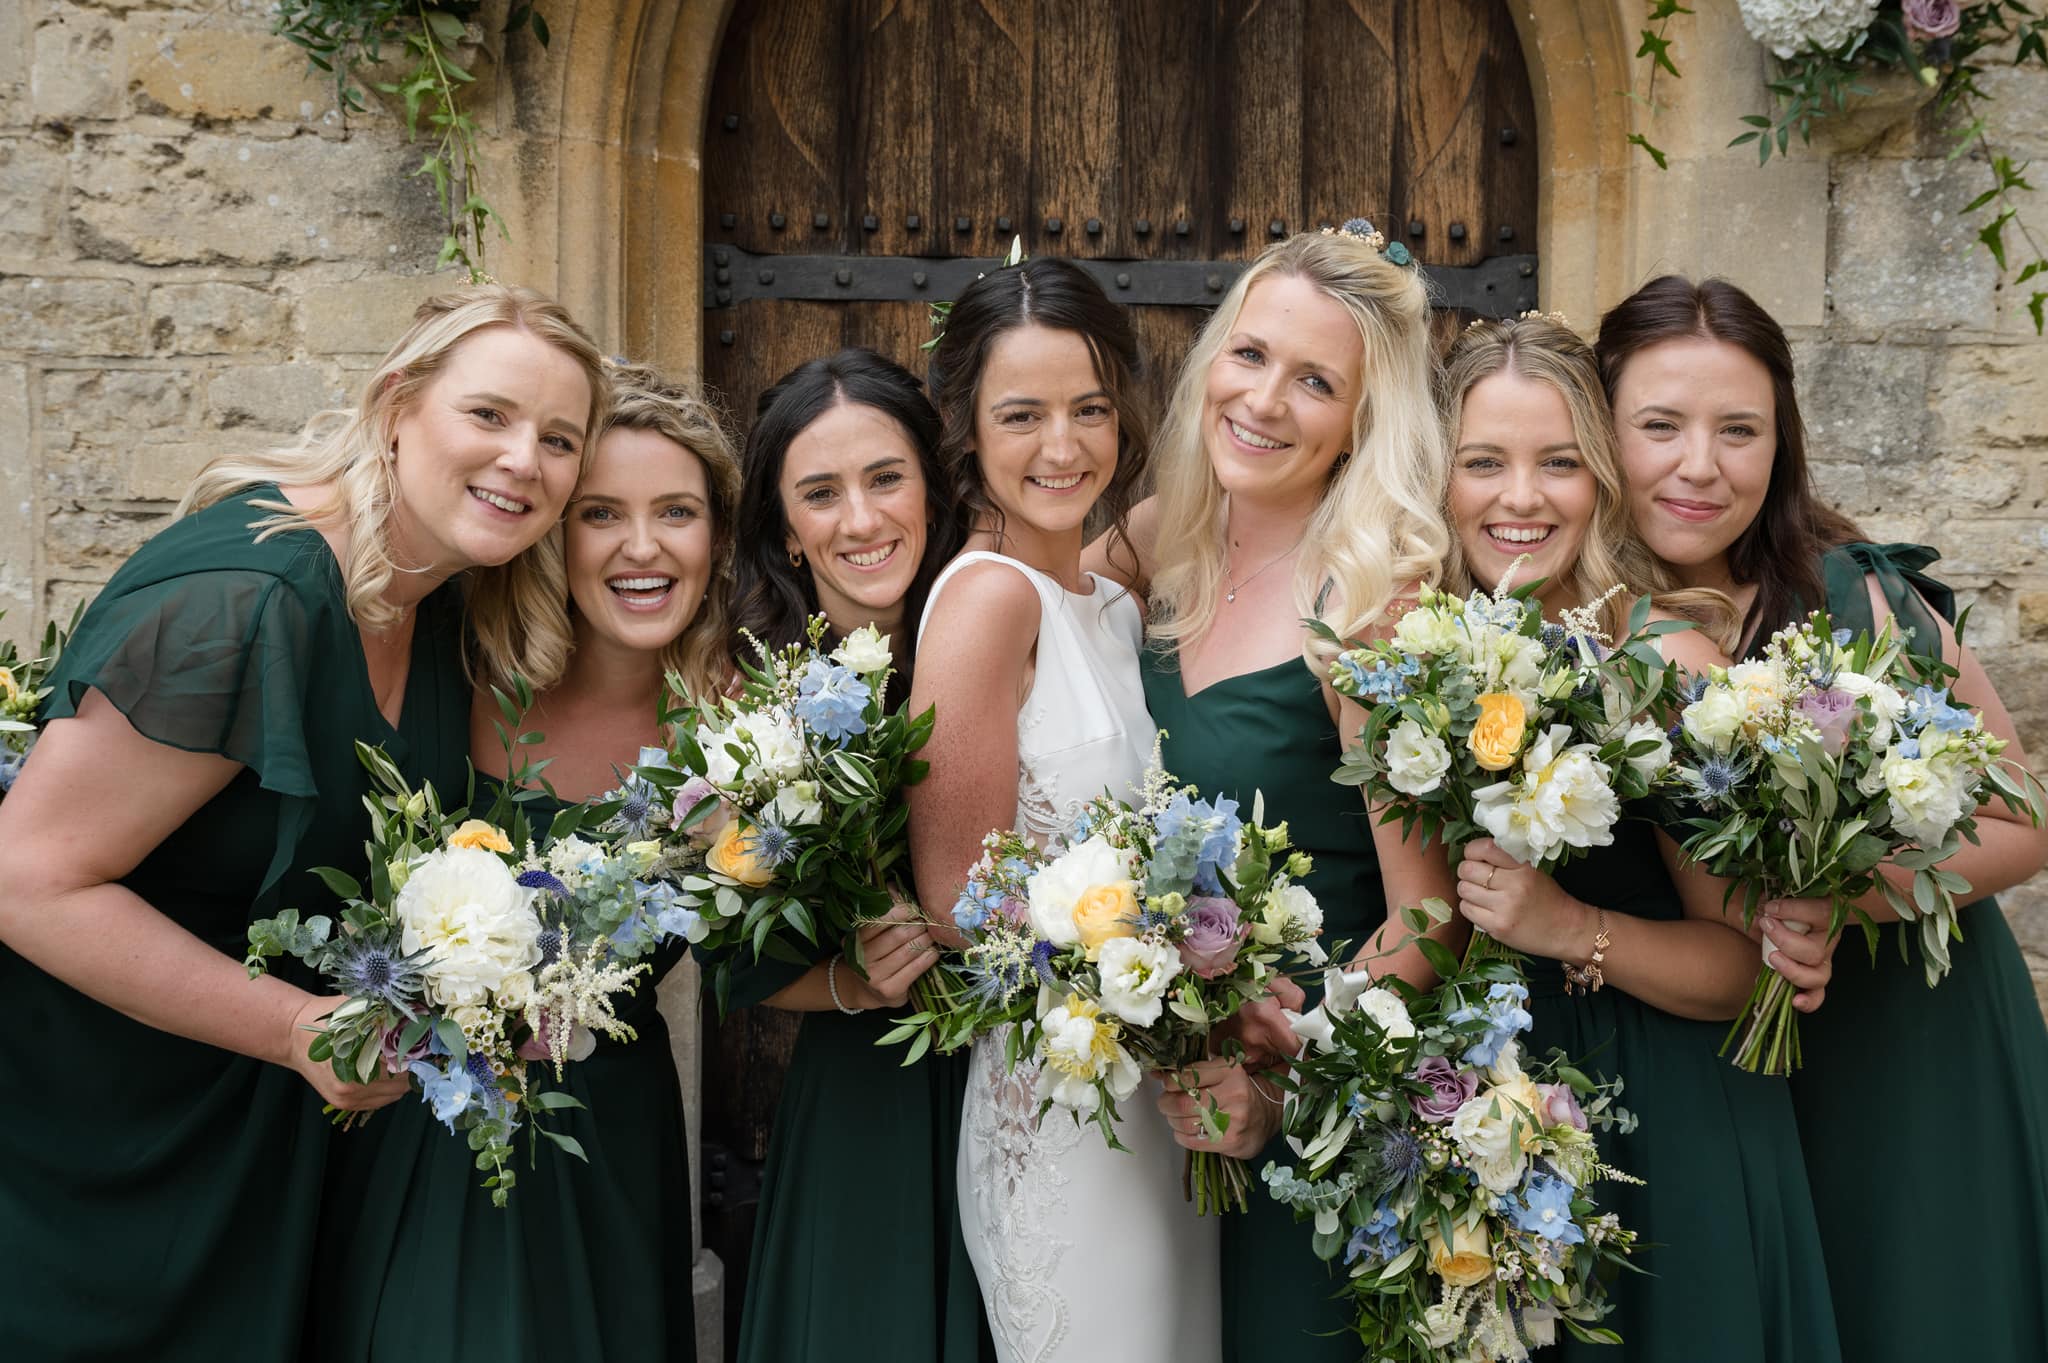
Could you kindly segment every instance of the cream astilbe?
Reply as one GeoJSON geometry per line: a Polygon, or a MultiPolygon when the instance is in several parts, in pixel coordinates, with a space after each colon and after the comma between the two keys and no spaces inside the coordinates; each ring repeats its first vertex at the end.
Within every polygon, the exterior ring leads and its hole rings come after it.
{"type": "Polygon", "coordinates": [[[595,942],[582,949],[565,954],[538,973],[535,996],[526,1008],[526,1020],[537,1036],[543,1036],[558,1080],[569,1058],[574,1033],[578,1028],[616,1040],[636,1040],[637,1031],[617,1017],[612,994],[631,988],[638,977],[650,970],[646,964],[625,965],[612,956],[603,942],[595,942]]]}

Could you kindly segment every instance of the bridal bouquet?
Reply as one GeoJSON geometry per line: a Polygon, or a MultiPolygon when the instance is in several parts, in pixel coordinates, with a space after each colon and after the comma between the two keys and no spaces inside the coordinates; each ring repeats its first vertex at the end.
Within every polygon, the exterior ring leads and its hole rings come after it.
{"type": "Polygon", "coordinates": [[[1560,623],[1545,623],[1528,596],[1534,584],[1510,592],[1505,582],[1491,596],[1477,591],[1463,599],[1429,590],[1399,619],[1390,638],[1342,652],[1330,667],[1331,686],[1367,705],[1367,720],[1333,780],[1364,787],[1370,804],[1387,806],[1383,821],[1401,820],[1403,832],[1443,838],[1453,856],[1470,840],[1485,834],[1523,863],[1548,871],[1591,847],[1610,845],[1621,802],[1644,797],[1669,755],[1669,742],[1656,716],[1670,693],[1670,676],[1653,640],[1690,626],[1680,621],[1649,622],[1650,599],[1636,601],[1626,638],[1617,645],[1598,626],[1598,603],[1564,612],[1560,623]]]}
{"type": "Polygon", "coordinates": [[[1365,1357],[1402,1363],[1483,1363],[1528,1359],[1533,1349],[1555,1342],[1559,1325],[1581,1341],[1619,1343],[1614,1331],[1597,1326],[1607,1309],[1602,1271],[1627,1260],[1636,1237],[1600,1210],[1590,1191],[1599,1180],[1637,1182],[1603,1163],[1588,1128],[1633,1130],[1634,1118],[1614,1102],[1621,1084],[1597,1085],[1557,1055],[1541,1064],[1522,1054],[1519,1034],[1530,1026],[1525,987],[1508,961],[1478,960],[1447,976],[1441,988],[1425,995],[1398,981],[1375,986],[1364,971],[1329,970],[1322,1004],[1294,1024],[1306,1047],[1294,1066],[1282,1120],[1299,1163],[1268,1163],[1262,1175],[1272,1196],[1312,1222],[1315,1253],[1348,1266],[1346,1287],[1365,1357]]]}
{"type": "MultiPolygon", "coordinates": [[[[714,990],[722,1006],[729,993],[732,959],[741,950],[807,965],[821,939],[843,939],[849,964],[861,967],[857,927],[886,914],[892,905],[890,877],[907,855],[907,812],[897,792],[923,777],[927,765],[913,756],[929,739],[933,716],[886,711],[882,698],[894,664],[887,637],[869,627],[852,632],[829,654],[821,647],[826,624],[822,615],[811,620],[807,640],[774,652],[758,645],[762,665],[747,666],[739,695],[694,700],[670,677],[675,706],[662,718],[673,738],[667,753],[634,769],[619,817],[664,845],[680,903],[699,915],[700,940],[714,953],[714,990]]],[[[945,975],[933,970],[917,981],[920,1002],[935,1002],[949,986],[945,975]]]]}
{"type": "MultiPolygon", "coordinates": [[[[266,970],[271,957],[294,956],[348,997],[310,1043],[309,1054],[348,1083],[409,1074],[436,1118],[466,1135],[496,1205],[503,1207],[515,1182],[511,1141],[523,1119],[582,1105],[572,1095],[538,1087],[528,1065],[546,1061],[559,1080],[564,1063],[588,1057],[598,1035],[630,1040],[634,1032],[616,1016],[616,1002],[648,967],[635,963],[665,941],[698,933],[697,915],[669,886],[649,877],[661,853],[652,840],[612,847],[580,837],[566,815],[545,847],[518,844],[497,822],[444,813],[431,785],[412,791],[383,751],[358,744],[358,754],[384,792],[372,798],[371,887],[328,867],[314,871],[345,904],[337,921],[290,910],[250,925],[247,966],[252,977],[266,970]]],[[[581,1159],[579,1143],[534,1121],[531,1130],[581,1159]]]]}
{"type": "Polygon", "coordinates": [[[37,655],[22,659],[11,640],[0,639],[0,800],[5,798],[38,737],[37,710],[50,691],[44,683],[51,673],[68,635],[53,622],[46,629],[37,655]]]}
{"type": "MultiPolygon", "coordinates": [[[[1681,746],[1662,785],[1686,830],[1685,855],[1743,886],[1745,923],[1763,899],[1783,896],[1828,898],[1833,904],[1829,934],[1841,931],[1854,900],[1878,887],[1905,923],[1916,923],[1927,983],[1934,986],[1949,970],[1957,898],[1971,889],[1966,879],[1939,866],[1968,838],[1975,840],[1975,810],[1994,794],[2039,823],[2039,806],[2030,798],[2031,777],[1998,760],[2006,742],[1987,732],[1975,710],[1951,703],[1945,683],[1955,672],[1938,659],[1905,654],[1889,620],[1873,637],[1833,629],[1824,612],[1774,634],[1762,660],[1744,662],[1694,679],[1674,735],[1681,746]],[[1910,892],[1878,874],[1887,863],[1913,872],[1910,892]]],[[[1738,1066],[1787,1075],[1801,1063],[1792,987],[1767,966],[1729,1037],[1738,1066]]],[[[1858,910],[1874,952],[1877,928],[1858,910]]]]}
{"type": "MultiPolygon", "coordinates": [[[[1039,1116],[1056,1105],[1078,1121],[1093,1120],[1114,1149],[1117,1104],[1132,1095],[1147,1068],[1171,1073],[1212,1053],[1212,1031],[1247,1002],[1263,996],[1283,960],[1300,955],[1321,964],[1321,909],[1299,880],[1312,869],[1307,854],[1290,850],[1285,824],[1265,827],[1259,800],[1245,823],[1234,800],[1204,801],[1160,770],[1155,759],[1136,809],[1105,794],[1082,807],[1063,840],[1042,850],[1014,831],[991,832],[952,915],[969,942],[959,955],[960,990],[944,1011],[910,1017],[885,1042],[914,1037],[912,1059],[934,1033],[941,1049],[954,1049],[1003,1024],[1016,1024],[1004,1041],[1010,1066],[1027,1056],[1038,1064],[1039,1116]]],[[[1240,1160],[1199,1151],[1189,1159],[1188,1194],[1201,1213],[1244,1208],[1249,1179],[1240,1160]]],[[[1219,1138],[1229,1117],[1211,1105],[1203,1120],[1219,1138]]]]}

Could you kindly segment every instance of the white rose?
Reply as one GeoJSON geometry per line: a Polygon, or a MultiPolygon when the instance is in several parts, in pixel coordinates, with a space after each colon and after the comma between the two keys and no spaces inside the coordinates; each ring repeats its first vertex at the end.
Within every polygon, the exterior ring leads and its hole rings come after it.
{"type": "Polygon", "coordinates": [[[1060,946],[1074,945],[1081,937],[1073,913],[1082,896],[1095,887],[1132,878],[1129,854],[1110,845],[1099,834],[1082,842],[1033,874],[1030,880],[1028,911],[1029,922],[1038,935],[1060,946]]]}
{"type": "Polygon", "coordinates": [[[530,970],[540,960],[540,922],[533,906],[534,892],[518,885],[511,869],[498,856],[480,849],[449,847],[433,852],[415,867],[393,908],[402,928],[401,947],[407,954],[424,950],[430,954],[423,968],[429,1002],[436,1006],[477,1005],[505,985],[508,977],[530,970]]]}
{"type": "Polygon", "coordinates": [[[1421,795],[1438,789],[1451,764],[1450,752],[1442,739],[1426,731],[1413,720],[1404,718],[1394,728],[1389,736],[1386,757],[1389,784],[1404,794],[1421,795]]]}
{"type": "Polygon", "coordinates": [[[893,659],[889,646],[889,636],[881,634],[872,626],[865,626],[847,635],[832,655],[833,659],[856,673],[870,675],[885,671],[891,666],[893,659]]]}
{"type": "Polygon", "coordinates": [[[1726,751],[1741,728],[1746,714],[1743,700],[1725,683],[1712,683],[1701,698],[1685,707],[1680,718],[1685,731],[1697,741],[1716,751],[1726,751]]]}
{"type": "Polygon", "coordinates": [[[1268,891],[1264,903],[1264,913],[1251,925],[1250,934],[1253,940],[1267,946],[1294,945],[1319,964],[1326,955],[1313,939],[1323,927],[1323,913],[1313,894],[1300,884],[1291,882],[1268,891]]]}
{"type": "Polygon", "coordinates": [[[519,1013],[524,1012],[535,993],[533,976],[527,972],[521,971],[505,976],[493,993],[493,1003],[508,1012],[519,1013]]]}
{"type": "Polygon", "coordinates": [[[1374,1021],[1389,1038],[1407,1038],[1416,1035],[1412,1020],[1402,1000],[1393,992],[1384,988],[1375,987],[1364,992],[1357,1001],[1358,1008],[1374,1021]]]}
{"type": "Polygon", "coordinates": [[[1786,703],[1786,688],[1781,665],[1762,661],[1736,663],[1726,670],[1727,683],[1743,707],[1743,724],[1753,731],[1767,724],[1783,711],[1786,703]]]}
{"type": "Polygon", "coordinates": [[[1448,613],[1434,607],[1416,607],[1403,615],[1394,628],[1394,640],[1404,652],[1419,655],[1445,656],[1455,653],[1464,635],[1458,624],[1448,613]]]}
{"type": "Polygon", "coordinates": [[[764,775],[779,782],[787,781],[801,774],[805,764],[805,750],[800,731],[791,718],[778,710],[749,717],[736,727],[750,740],[764,775]]]}
{"type": "Polygon", "coordinates": [[[1183,967],[1179,952],[1171,943],[1155,943],[1136,938],[1118,937],[1102,943],[1098,960],[1102,1005],[1123,1020],[1138,1027],[1149,1027],[1160,1018],[1165,994],[1183,967]]]}
{"type": "Polygon", "coordinates": [[[1514,1105],[1487,1094],[1480,1094],[1462,1104],[1449,1122],[1449,1130],[1466,1162],[1487,1189],[1500,1195],[1518,1186],[1526,1167],[1527,1159],[1513,1130],[1514,1105]]]}
{"type": "Polygon", "coordinates": [[[817,823],[823,817],[817,782],[800,780],[780,788],[767,809],[776,822],[784,825],[817,823]]]}
{"type": "Polygon", "coordinates": [[[1626,759],[1630,765],[1647,777],[1655,777],[1671,759],[1671,749],[1665,730],[1653,721],[1643,720],[1631,725],[1625,737],[1625,746],[1632,747],[1638,743],[1647,741],[1656,743],[1655,749],[1642,754],[1630,756],[1626,759]]]}

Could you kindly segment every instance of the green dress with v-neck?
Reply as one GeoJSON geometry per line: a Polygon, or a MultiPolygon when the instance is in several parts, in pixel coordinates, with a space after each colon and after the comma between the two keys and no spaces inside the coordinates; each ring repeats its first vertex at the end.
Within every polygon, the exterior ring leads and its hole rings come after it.
{"type": "MultiPolygon", "coordinates": [[[[335,1138],[320,1256],[323,1277],[376,1289],[338,1294],[314,1304],[304,1357],[324,1363],[403,1363],[430,1359],[487,1358],[503,1363],[566,1363],[583,1359],[695,1363],[691,1183],[681,1090],[665,1020],[657,1007],[657,985],[687,951],[679,942],[659,950],[617,1016],[636,1033],[630,1041],[598,1038],[595,1052],[543,1081],[585,1105],[548,1116],[547,1128],[577,1140],[588,1162],[542,1141],[529,1162],[527,1132],[517,1137],[517,1180],[506,1207],[494,1207],[464,1139],[443,1128],[423,1103],[407,1101],[358,1131],[335,1138]]],[[[565,805],[545,796],[522,803],[532,827],[545,831],[565,805]]],[[[488,810],[499,783],[481,778],[475,810],[488,810]]]]}
{"type": "MultiPolygon", "coordinates": [[[[1950,973],[1935,989],[1927,987],[1916,945],[1904,955],[1887,926],[1874,961],[1853,926],[1837,950],[1825,1004],[1800,1022],[1804,1064],[1790,1081],[1845,1357],[1855,1363],[1908,1363],[1951,1358],[1980,1363],[2032,1363],[2048,1354],[2048,1030],[2020,948],[1995,898],[1960,907],[1950,973]]],[[[1934,624],[1927,606],[1953,620],[1954,594],[1924,572],[1939,556],[1924,546],[1855,544],[1832,550],[1822,561],[1828,609],[1836,627],[1862,631],[1874,625],[1865,574],[1875,575],[1892,612],[1918,634],[1917,650],[1934,651],[1934,624]]],[[[1753,649],[1759,653],[1775,624],[1767,623],[1753,649]]]]}
{"type": "MultiPolygon", "coordinates": [[[[1385,920],[1384,891],[1367,813],[1355,790],[1331,782],[1343,748],[1320,683],[1300,657],[1212,683],[1190,698],[1183,688],[1177,654],[1154,647],[1143,654],[1146,701],[1154,721],[1163,731],[1162,763],[1179,781],[1197,786],[1204,798],[1234,797],[1249,820],[1255,795],[1263,795],[1266,823],[1287,822],[1292,842],[1315,860],[1306,882],[1324,912],[1324,943],[1355,951],[1385,920]]],[[[1249,1163],[1253,1181],[1247,1212],[1225,1216],[1221,1238],[1223,1357],[1226,1363],[1357,1363],[1358,1353],[1345,1303],[1333,1297],[1342,1280],[1312,1252],[1309,1228],[1296,1222],[1293,1212],[1268,1197],[1256,1177],[1267,1161],[1294,1159],[1278,1137],[1249,1163]]]]}
{"type": "MultiPolygon", "coordinates": [[[[292,1070],[157,1031],[95,1001],[0,946],[0,992],[9,1022],[0,1068],[7,1118],[0,1122],[0,1359],[285,1363],[298,1359],[331,1131],[318,1093],[292,1070]]],[[[280,494],[266,485],[174,522],[136,553],[97,596],[57,667],[44,717],[62,722],[98,690],[141,735],[174,748],[223,755],[242,765],[230,783],[147,853],[122,883],[166,917],[237,963],[246,952],[248,923],[287,908],[333,914],[335,898],[307,868],[330,865],[364,878],[368,778],[354,753],[357,740],[382,745],[408,779],[461,787],[467,753],[468,687],[462,675],[459,590],[446,586],[420,603],[399,726],[380,714],[333,556],[318,533],[293,530],[258,542],[249,524],[269,515],[249,503],[280,494]]],[[[97,797],[103,804],[148,800],[148,791],[113,777],[97,797]]],[[[287,963],[277,973],[318,992],[320,983],[287,963]]]]}

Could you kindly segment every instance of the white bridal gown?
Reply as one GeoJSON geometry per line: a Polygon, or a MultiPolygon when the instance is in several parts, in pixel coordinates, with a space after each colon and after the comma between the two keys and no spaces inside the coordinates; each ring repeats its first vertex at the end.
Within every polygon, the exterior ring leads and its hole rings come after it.
{"type": "MultiPolygon", "coordinates": [[[[1198,1217],[1182,1192],[1183,1155],[1155,1104],[1160,1086],[1149,1077],[1119,1107],[1121,1152],[1109,1149],[1098,1130],[1054,1108],[1037,1121],[1037,1063],[1027,1057],[1008,1073],[998,1035],[974,1045],[958,1160],[959,1204],[964,1234],[1002,1363],[1216,1363],[1220,1358],[1220,1293],[1217,1219],[1198,1217]]],[[[1042,841],[1061,827],[1078,805],[1106,790],[1129,799],[1150,757],[1154,729],[1144,702],[1139,662],[1143,626],[1134,596],[1097,577],[1090,595],[1068,592],[1052,577],[1002,555],[976,551],[956,558],[933,586],[926,615],[953,574],[974,561],[1004,562],[1031,580],[1042,601],[1033,686],[1018,716],[1018,792],[1015,828],[1042,841]]]]}

